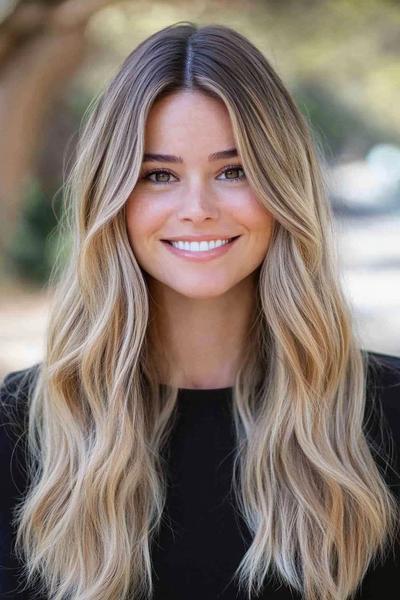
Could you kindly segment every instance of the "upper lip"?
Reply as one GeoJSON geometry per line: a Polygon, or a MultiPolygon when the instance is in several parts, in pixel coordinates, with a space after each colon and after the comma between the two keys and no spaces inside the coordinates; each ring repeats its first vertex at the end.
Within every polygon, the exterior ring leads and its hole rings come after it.
{"type": "Polygon", "coordinates": [[[203,234],[199,234],[195,235],[184,235],[172,237],[164,238],[163,237],[162,241],[204,241],[219,240],[223,240],[230,239],[234,237],[238,237],[238,236],[214,234],[209,235],[203,234]]]}

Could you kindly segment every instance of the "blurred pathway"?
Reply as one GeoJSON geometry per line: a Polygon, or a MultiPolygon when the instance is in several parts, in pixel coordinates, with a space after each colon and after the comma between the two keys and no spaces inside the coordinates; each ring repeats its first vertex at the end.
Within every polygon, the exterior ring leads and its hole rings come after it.
{"type": "Polygon", "coordinates": [[[343,286],[354,311],[355,321],[365,348],[400,356],[400,214],[348,218],[336,221],[339,256],[343,277],[343,286]]]}
{"type": "Polygon", "coordinates": [[[0,301],[0,378],[10,371],[30,366],[41,360],[43,353],[44,334],[47,322],[50,293],[46,292],[8,286],[1,288],[0,301]]]}

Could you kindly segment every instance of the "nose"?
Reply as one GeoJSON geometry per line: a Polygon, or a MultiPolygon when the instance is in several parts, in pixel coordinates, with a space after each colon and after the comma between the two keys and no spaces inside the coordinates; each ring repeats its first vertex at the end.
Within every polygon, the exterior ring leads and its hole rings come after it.
{"type": "Polygon", "coordinates": [[[217,204],[217,200],[214,194],[205,185],[197,184],[198,185],[193,185],[184,191],[184,196],[180,204],[178,211],[178,218],[183,221],[189,220],[195,222],[200,222],[207,219],[217,219],[220,211],[217,204]]]}

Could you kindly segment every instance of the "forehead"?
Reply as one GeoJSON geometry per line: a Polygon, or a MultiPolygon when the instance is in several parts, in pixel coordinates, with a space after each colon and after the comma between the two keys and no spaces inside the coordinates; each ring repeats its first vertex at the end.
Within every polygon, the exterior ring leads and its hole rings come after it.
{"type": "Polygon", "coordinates": [[[223,101],[198,91],[186,90],[170,94],[155,101],[149,112],[145,130],[146,146],[152,146],[151,150],[162,150],[158,148],[153,148],[153,143],[167,144],[176,143],[193,145],[193,140],[203,145],[207,142],[212,145],[216,142],[223,143],[228,146],[235,146],[231,122],[228,111],[223,101]]]}

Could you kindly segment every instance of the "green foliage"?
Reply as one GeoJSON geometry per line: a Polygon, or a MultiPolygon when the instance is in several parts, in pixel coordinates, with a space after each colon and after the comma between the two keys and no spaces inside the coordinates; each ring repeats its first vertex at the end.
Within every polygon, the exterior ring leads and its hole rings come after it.
{"type": "Polygon", "coordinates": [[[352,107],[345,104],[339,95],[335,94],[325,85],[311,81],[303,81],[292,90],[297,104],[307,118],[316,136],[319,140],[327,160],[332,161],[343,152],[350,150],[359,155],[364,155],[370,148],[384,139],[389,142],[398,143],[399,137],[397,132],[389,132],[384,128],[373,122],[367,121],[364,115],[359,113],[352,107]]]}
{"type": "Polygon", "coordinates": [[[58,217],[54,210],[59,208],[61,200],[54,196],[53,203],[45,192],[37,179],[32,179],[29,183],[23,205],[23,209],[15,235],[7,252],[7,262],[14,273],[23,279],[35,284],[42,284],[47,281],[55,260],[59,239],[57,227],[58,217]]]}

